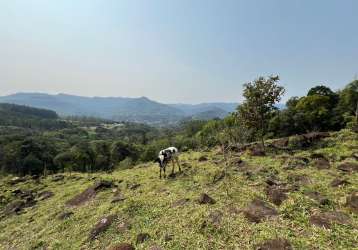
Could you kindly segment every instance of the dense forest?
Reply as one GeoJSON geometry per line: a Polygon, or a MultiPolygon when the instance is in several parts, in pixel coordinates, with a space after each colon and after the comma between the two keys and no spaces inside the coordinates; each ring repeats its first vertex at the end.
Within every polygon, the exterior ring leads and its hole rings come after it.
{"type": "Polygon", "coordinates": [[[52,111],[11,104],[0,104],[0,165],[2,174],[29,175],[36,175],[53,173],[61,171],[78,171],[82,172],[103,171],[111,171],[115,169],[129,168],[137,162],[151,161],[155,158],[159,150],[173,144],[183,151],[200,148],[201,149],[221,145],[234,145],[247,143],[259,140],[282,137],[314,131],[335,131],[347,127],[357,129],[358,105],[358,80],[351,82],[344,88],[335,92],[325,86],[321,85],[311,88],[306,96],[289,98],[284,109],[275,108],[284,92],[284,88],[278,85],[279,81],[278,77],[261,78],[244,85],[244,102],[238,106],[237,111],[222,119],[215,119],[207,121],[196,119],[184,120],[179,124],[160,128],[142,124],[123,122],[116,122],[88,117],[60,117],[52,111]]]}

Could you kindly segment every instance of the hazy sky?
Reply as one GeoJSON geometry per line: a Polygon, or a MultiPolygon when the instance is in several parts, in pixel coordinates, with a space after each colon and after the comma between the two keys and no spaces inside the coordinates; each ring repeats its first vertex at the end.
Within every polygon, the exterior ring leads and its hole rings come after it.
{"type": "Polygon", "coordinates": [[[358,0],[234,0],[230,1],[220,0],[152,0],[0,0],[0,96],[17,92],[30,92],[65,93],[90,96],[126,96],[131,97],[146,96],[155,100],[169,103],[180,102],[195,103],[211,101],[241,101],[242,83],[255,79],[259,75],[279,74],[287,92],[285,99],[293,95],[304,95],[310,87],[322,82],[336,90],[353,80],[358,71],[358,0]]]}

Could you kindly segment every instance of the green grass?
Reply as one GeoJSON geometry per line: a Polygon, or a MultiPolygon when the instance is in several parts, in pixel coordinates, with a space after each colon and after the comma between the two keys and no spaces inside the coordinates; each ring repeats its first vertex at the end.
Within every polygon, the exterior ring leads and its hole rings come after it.
{"type": "Polygon", "coordinates": [[[22,214],[8,216],[0,220],[0,249],[70,249],[106,249],[116,243],[125,242],[132,243],[138,249],[147,249],[155,243],[165,249],[251,249],[257,244],[265,240],[278,237],[287,238],[295,249],[358,249],[358,215],[350,211],[345,205],[346,196],[358,188],[358,173],[344,175],[351,184],[343,187],[333,188],[328,184],[340,174],[335,167],[346,157],[358,151],[358,137],[344,130],[327,139],[325,147],[312,150],[295,152],[297,156],[307,156],[314,151],[323,153],[330,156],[332,168],[327,170],[318,170],[312,166],[297,170],[283,170],[284,163],[281,155],[270,154],[264,157],[251,157],[245,154],[241,157],[255,173],[251,180],[231,167],[227,178],[213,185],[213,176],[224,168],[223,164],[213,163],[223,158],[215,150],[208,152],[189,152],[181,155],[181,162],[185,165],[184,174],[174,179],[159,180],[158,167],[154,164],[142,164],[130,169],[116,171],[111,174],[101,173],[91,174],[90,177],[113,180],[127,199],[122,202],[111,204],[113,193],[111,189],[100,192],[92,201],[76,208],[65,208],[65,202],[94,183],[86,174],[73,174],[83,177],[79,180],[71,179],[67,173],[64,182],[53,182],[50,177],[43,179],[41,186],[30,180],[12,187],[6,184],[10,177],[0,179],[0,193],[11,199],[11,190],[16,188],[46,190],[54,192],[55,196],[43,201],[39,201],[34,207],[26,209],[22,214]],[[308,175],[312,183],[288,194],[288,199],[279,207],[275,206],[279,212],[279,217],[256,224],[249,222],[239,211],[243,208],[255,197],[259,197],[267,201],[264,182],[267,176],[275,175],[285,182],[290,174],[308,175]],[[314,211],[343,211],[349,215],[352,221],[352,225],[335,225],[330,229],[323,229],[309,224],[309,217],[314,211]],[[103,216],[116,214],[119,218],[93,242],[88,241],[88,236],[91,229],[103,216]],[[333,203],[322,207],[302,193],[310,190],[318,191],[333,203]],[[212,205],[200,205],[195,201],[203,191],[218,201],[212,205]],[[218,210],[224,214],[222,220],[217,227],[210,223],[210,214],[218,210]],[[140,233],[150,233],[151,239],[141,244],[136,244],[136,235],[140,233]],[[122,233],[116,228],[122,220],[129,221],[131,229],[122,233]],[[57,215],[64,211],[73,211],[75,215],[65,220],[58,220],[57,215]],[[185,205],[173,208],[172,203],[183,198],[190,198],[189,202],[185,205]],[[140,183],[139,189],[133,190],[126,188],[129,183],[140,183]],[[209,160],[201,163],[197,159],[202,155],[208,156],[209,160]],[[173,235],[172,241],[165,242],[165,234],[173,235]]]}

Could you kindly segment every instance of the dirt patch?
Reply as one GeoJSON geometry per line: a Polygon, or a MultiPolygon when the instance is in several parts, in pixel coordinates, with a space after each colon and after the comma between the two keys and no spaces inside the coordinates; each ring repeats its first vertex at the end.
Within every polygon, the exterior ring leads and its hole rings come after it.
{"type": "Polygon", "coordinates": [[[95,197],[98,192],[102,190],[107,188],[111,188],[113,185],[113,183],[108,181],[99,181],[92,186],[88,188],[81,193],[77,195],[68,201],[66,203],[67,206],[79,206],[87,202],[95,197]]]}
{"type": "Polygon", "coordinates": [[[265,241],[255,247],[255,250],[291,250],[293,249],[290,243],[287,239],[279,238],[275,239],[273,239],[265,241]]]}
{"type": "Polygon", "coordinates": [[[183,206],[187,204],[190,200],[191,199],[185,198],[181,199],[180,199],[172,203],[171,207],[173,208],[183,206]]]}
{"type": "Polygon", "coordinates": [[[337,187],[347,185],[351,183],[346,179],[343,179],[337,178],[333,180],[330,185],[332,187],[337,187]]]}
{"type": "Polygon", "coordinates": [[[140,244],[150,239],[150,235],[147,233],[141,233],[137,235],[136,239],[136,243],[139,244],[140,244]]]}
{"type": "Polygon", "coordinates": [[[348,195],[346,202],[346,206],[348,206],[353,212],[358,213],[358,192],[356,192],[352,193],[349,197],[348,195]]]}
{"type": "Polygon", "coordinates": [[[117,217],[116,215],[111,215],[106,217],[105,217],[100,220],[91,230],[89,236],[89,240],[93,240],[101,233],[108,229],[108,228],[114,221],[117,217]]]}
{"type": "Polygon", "coordinates": [[[333,224],[341,224],[346,225],[350,224],[351,221],[349,216],[341,212],[335,211],[331,211],[333,212],[326,212],[314,215],[311,216],[309,220],[311,224],[321,227],[327,228],[331,228],[333,224]]]}
{"type": "Polygon", "coordinates": [[[215,204],[216,202],[213,198],[208,195],[209,194],[202,193],[198,199],[198,203],[201,204],[215,204]]]}
{"type": "Polygon", "coordinates": [[[354,172],[358,172],[358,163],[348,162],[346,162],[341,164],[336,168],[341,171],[350,173],[354,172]]]}
{"type": "Polygon", "coordinates": [[[270,186],[266,188],[266,193],[268,197],[269,200],[274,204],[278,206],[280,206],[284,200],[286,200],[288,197],[286,193],[286,190],[282,189],[283,188],[272,186],[274,187],[270,186]]]}
{"type": "Polygon", "coordinates": [[[132,244],[126,243],[120,243],[118,244],[117,244],[109,248],[109,250],[135,250],[134,246],[130,245],[132,244]]]}
{"type": "Polygon", "coordinates": [[[321,158],[314,160],[313,164],[316,168],[320,170],[325,169],[329,169],[331,167],[330,163],[327,159],[321,158]]]}
{"type": "Polygon", "coordinates": [[[249,221],[257,223],[261,222],[262,220],[270,218],[278,215],[278,213],[275,208],[272,207],[267,203],[261,200],[256,198],[243,210],[244,215],[249,221]]]}

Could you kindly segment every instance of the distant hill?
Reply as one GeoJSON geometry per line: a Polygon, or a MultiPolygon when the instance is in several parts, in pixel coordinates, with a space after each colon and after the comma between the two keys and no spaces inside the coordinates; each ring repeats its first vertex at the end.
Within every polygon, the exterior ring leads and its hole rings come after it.
{"type": "Polygon", "coordinates": [[[0,103],[11,103],[21,105],[25,105],[40,108],[53,110],[62,116],[85,116],[96,117],[118,121],[124,121],[154,124],[166,124],[175,123],[183,119],[192,117],[196,119],[200,119],[223,118],[230,112],[234,111],[237,105],[236,103],[206,103],[194,105],[188,104],[164,104],[149,99],[145,97],[135,98],[113,97],[86,97],[63,94],[52,95],[39,93],[19,93],[0,97],[0,103]]]}
{"type": "Polygon", "coordinates": [[[58,119],[59,118],[56,112],[49,110],[36,108],[20,105],[4,103],[0,103],[0,126],[10,126],[26,128],[37,129],[55,129],[64,128],[69,125],[58,119]]]}

